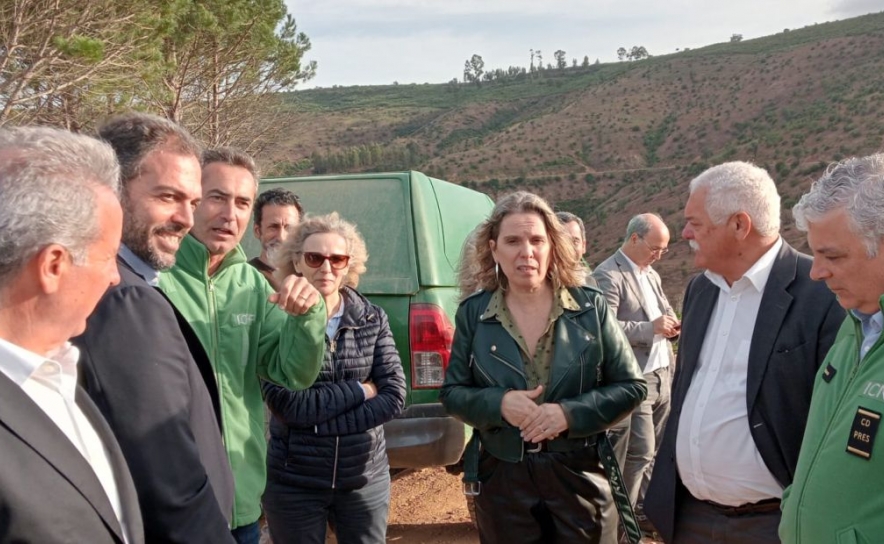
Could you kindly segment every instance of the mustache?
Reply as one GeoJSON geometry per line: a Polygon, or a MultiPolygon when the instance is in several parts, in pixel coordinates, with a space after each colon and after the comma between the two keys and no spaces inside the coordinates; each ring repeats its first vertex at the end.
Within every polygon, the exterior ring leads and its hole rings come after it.
{"type": "Polygon", "coordinates": [[[700,245],[694,240],[690,240],[688,241],[690,249],[694,251],[698,251],[700,249],[700,245]]]}
{"type": "Polygon", "coordinates": [[[159,226],[153,229],[153,233],[161,235],[169,234],[176,235],[180,234],[183,236],[188,230],[184,225],[176,223],[169,223],[164,225],[159,226]]]}

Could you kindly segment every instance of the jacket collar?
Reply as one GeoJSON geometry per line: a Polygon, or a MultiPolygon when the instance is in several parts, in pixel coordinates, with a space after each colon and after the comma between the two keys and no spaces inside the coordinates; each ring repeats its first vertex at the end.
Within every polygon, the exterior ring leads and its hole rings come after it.
{"type": "MultiPolygon", "coordinates": [[[[209,255],[207,247],[189,233],[182,241],[179,250],[176,255],[176,266],[189,273],[199,277],[208,278],[208,269],[209,255]]],[[[247,263],[246,256],[240,245],[238,245],[226,255],[218,269],[215,273],[216,276],[225,269],[236,264],[247,263]]]]}
{"type": "MultiPolygon", "coordinates": [[[[490,293],[490,298],[480,318],[481,320],[498,319],[504,305],[504,290],[497,289],[490,293]]],[[[576,301],[573,293],[568,288],[559,288],[555,295],[564,312],[577,312],[581,310],[580,304],[576,301]]]]}
{"type": "Polygon", "coordinates": [[[370,303],[366,298],[355,290],[349,287],[342,287],[341,292],[344,299],[344,312],[341,318],[340,326],[354,327],[363,326],[370,316],[370,303]]]}

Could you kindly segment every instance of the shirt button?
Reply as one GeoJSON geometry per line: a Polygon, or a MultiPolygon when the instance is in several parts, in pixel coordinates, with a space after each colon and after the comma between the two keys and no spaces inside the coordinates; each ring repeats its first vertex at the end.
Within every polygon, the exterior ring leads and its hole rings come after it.
{"type": "Polygon", "coordinates": [[[590,302],[586,302],[585,305],[585,307],[590,307],[591,305],[591,303],[590,302]]]}
{"type": "Polygon", "coordinates": [[[495,352],[497,348],[496,349],[496,345],[492,345],[491,347],[491,351],[494,352],[495,352]]]}

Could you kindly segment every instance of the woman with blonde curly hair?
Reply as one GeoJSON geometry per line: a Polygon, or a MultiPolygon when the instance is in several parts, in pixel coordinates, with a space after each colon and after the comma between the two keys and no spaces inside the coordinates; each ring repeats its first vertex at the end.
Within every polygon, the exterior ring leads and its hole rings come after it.
{"type": "Polygon", "coordinates": [[[405,386],[404,375],[385,312],[356,291],[360,275],[365,272],[368,255],[363,240],[354,225],[333,214],[306,218],[297,226],[279,252],[276,273],[284,277],[297,271],[323,295],[328,313],[325,360],[315,384],[304,391],[291,391],[271,383],[264,383],[265,401],[273,414],[268,459],[268,482],[262,502],[274,542],[324,544],[327,524],[333,527],[340,544],[382,544],[385,540],[390,491],[390,478],[382,425],[399,414],[404,404],[405,386]]]}
{"type": "MultiPolygon", "coordinates": [[[[474,428],[473,438],[464,456],[465,480],[474,496],[481,543],[613,543],[617,541],[615,497],[624,517],[634,522],[615,462],[609,463],[605,430],[628,415],[646,396],[646,385],[629,344],[599,290],[583,286],[585,277],[575,248],[548,204],[536,194],[518,192],[502,198],[466,244],[459,273],[462,301],[457,313],[452,353],[440,397],[447,411],[474,428]]],[[[639,534],[631,524],[630,539],[639,534]]]]}

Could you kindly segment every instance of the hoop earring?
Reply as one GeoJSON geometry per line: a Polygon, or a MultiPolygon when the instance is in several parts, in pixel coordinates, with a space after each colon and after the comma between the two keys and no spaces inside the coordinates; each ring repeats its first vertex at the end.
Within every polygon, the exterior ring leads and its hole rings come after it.
{"type": "Polygon", "coordinates": [[[503,291],[507,290],[506,289],[501,279],[499,263],[495,261],[495,276],[498,283],[498,287],[503,291]]]}

